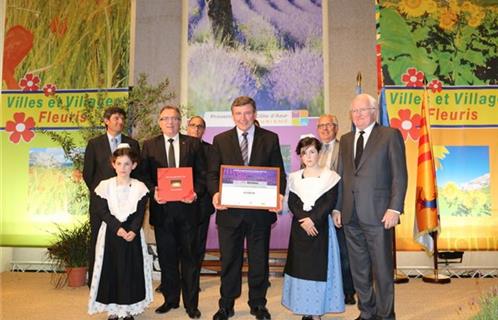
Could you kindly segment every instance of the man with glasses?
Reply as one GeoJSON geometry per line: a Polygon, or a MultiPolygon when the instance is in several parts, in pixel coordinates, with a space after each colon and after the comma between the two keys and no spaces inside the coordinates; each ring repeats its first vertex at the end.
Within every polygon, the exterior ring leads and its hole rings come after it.
{"type": "MultiPolygon", "coordinates": [[[[321,115],[318,121],[317,129],[320,140],[323,144],[320,153],[319,163],[322,167],[326,167],[336,172],[339,152],[339,140],[336,138],[338,130],[338,122],[336,116],[329,114],[321,115]]],[[[354,305],[356,302],[354,296],[355,292],[350,268],[346,241],[344,232],[342,228],[336,228],[337,236],[340,250],[341,268],[342,273],[343,289],[345,297],[345,303],[349,305],[354,305]]]]}
{"type": "Polygon", "coordinates": [[[360,316],[355,320],[368,319],[395,319],[394,296],[392,230],[399,222],[399,215],[403,211],[407,184],[407,173],[404,141],[399,130],[381,126],[376,123],[378,112],[376,100],[368,94],[361,94],[354,98],[351,105],[351,118],[356,127],[355,132],[351,132],[341,137],[338,172],[341,176],[338,199],[333,215],[334,224],[339,228],[344,226],[354,285],[359,302],[360,316]]]}
{"type": "MultiPolygon", "coordinates": [[[[105,110],[103,117],[106,133],[94,138],[89,141],[85,151],[84,157],[83,178],[90,192],[90,201],[89,206],[91,233],[91,241],[88,265],[89,274],[88,285],[90,287],[93,274],[93,268],[95,257],[95,248],[98,232],[102,222],[101,218],[97,211],[96,204],[96,199],[97,195],[93,192],[95,188],[101,181],[115,176],[116,172],[112,166],[110,161],[112,154],[120,143],[125,143],[129,144],[132,150],[140,155],[139,143],[135,140],[121,133],[125,126],[126,112],[122,108],[116,107],[110,107],[105,110]]],[[[131,175],[135,177],[136,173],[135,170],[131,175]]]]}
{"type": "MultiPolygon", "coordinates": [[[[209,194],[205,193],[197,202],[198,218],[199,219],[196,250],[198,259],[198,270],[200,273],[205,254],[207,237],[208,233],[211,214],[215,213],[215,210],[212,204],[212,200],[209,194]]],[[[212,145],[202,139],[205,132],[206,126],[205,120],[200,116],[194,116],[188,121],[187,128],[187,135],[197,138],[201,140],[203,149],[206,159],[212,151],[212,145]]]]}
{"type": "Polygon", "coordinates": [[[161,291],[166,301],[154,311],[162,314],[179,307],[180,293],[188,316],[193,319],[200,318],[201,314],[198,308],[198,286],[197,255],[195,250],[198,220],[195,200],[205,194],[205,180],[203,176],[205,172],[205,159],[200,140],[179,133],[181,118],[179,108],[172,106],[166,106],[161,109],[158,122],[163,133],[144,142],[142,156],[142,166],[144,174],[144,179],[152,195],[150,201],[150,224],[154,227],[159,263],[161,270],[161,291]],[[157,177],[158,168],[191,167],[193,171],[194,195],[179,201],[166,202],[158,198],[157,188],[158,184],[157,177]]]}

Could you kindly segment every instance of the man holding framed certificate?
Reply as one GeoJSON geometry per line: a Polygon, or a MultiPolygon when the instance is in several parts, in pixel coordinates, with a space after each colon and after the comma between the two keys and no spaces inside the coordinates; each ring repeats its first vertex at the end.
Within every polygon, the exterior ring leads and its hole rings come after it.
{"type": "Polygon", "coordinates": [[[165,303],[156,309],[156,313],[164,313],[179,307],[180,293],[188,316],[193,319],[200,318],[201,314],[198,308],[198,290],[197,263],[195,247],[198,219],[195,201],[205,193],[205,181],[203,175],[205,171],[205,158],[200,140],[179,133],[181,118],[179,109],[173,106],[166,106],[161,109],[159,120],[159,125],[163,133],[144,142],[142,156],[142,163],[145,182],[153,195],[150,200],[150,223],[154,228],[155,235],[161,272],[161,290],[165,299],[165,303]]]}
{"type": "MultiPolygon", "coordinates": [[[[244,246],[244,239],[247,243],[249,270],[248,275],[250,313],[260,320],[272,318],[266,307],[266,294],[268,286],[269,265],[268,261],[271,226],[276,220],[276,212],[281,210],[286,184],[285,172],[278,137],[275,133],[253,125],[256,118],[256,103],[251,97],[241,96],[233,101],[231,109],[235,127],[216,136],[213,141],[213,152],[209,155],[207,180],[209,193],[213,194],[213,204],[217,210],[216,222],[218,226],[218,231],[222,265],[219,310],[213,317],[214,320],[224,320],[234,315],[234,300],[241,295],[241,283],[244,246]],[[242,188],[239,192],[254,192],[247,185],[261,184],[263,188],[270,187],[273,176],[278,181],[274,199],[266,199],[263,204],[246,203],[233,203],[234,198],[222,200],[223,194],[223,185],[242,188]],[[254,175],[249,170],[243,171],[244,166],[249,169],[253,167],[267,167],[278,168],[278,175],[272,176],[273,171],[263,168],[254,175]],[[231,177],[220,184],[220,172],[231,177]],[[232,166],[238,172],[228,172],[225,165],[232,166]]],[[[229,192],[235,192],[233,187],[229,192]]]]}

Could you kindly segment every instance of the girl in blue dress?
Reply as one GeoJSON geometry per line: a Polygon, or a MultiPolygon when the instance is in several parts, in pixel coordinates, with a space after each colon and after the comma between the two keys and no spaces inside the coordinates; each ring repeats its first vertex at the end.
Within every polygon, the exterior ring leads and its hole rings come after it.
{"type": "Polygon", "coordinates": [[[284,270],[284,283],[282,299],[282,304],[294,313],[303,315],[302,320],[320,319],[321,315],[332,312],[337,313],[345,310],[340,261],[339,249],[335,230],[330,215],[337,199],[337,184],[340,178],[336,172],[319,166],[319,152],[321,148],[321,142],[313,137],[304,137],[299,142],[295,152],[300,156],[304,169],[291,173],[289,177],[289,192],[288,203],[289,209],[293,215],[288,251],[287,261],[284,270]]]}

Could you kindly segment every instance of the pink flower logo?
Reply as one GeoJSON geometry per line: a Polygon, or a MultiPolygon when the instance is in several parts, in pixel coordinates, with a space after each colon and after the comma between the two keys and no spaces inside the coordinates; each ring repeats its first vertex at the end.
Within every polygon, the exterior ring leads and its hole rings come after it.
{"type": "Polygon", "coordinates": [[[423,87],[424,73],[421,71],[417,71],[416,68],[408,68],[406,73],[402,75],[402,80],[406,85],[408,87],[423,87]]]}
{"type": "Polygon", "coordinates": [[[14,143],[19,143],[21,136],[25,142],[29,142],[34,136],[33,130],[35,123],[32,117],[25,118],[25,112],[19,112],[13,114],[14,121],[8,120],[6,124],[5,130],[11,133],[9,139],[14,143]]]}
{"type": "Polygon", "coordinates": [[[406,141],[409,135],[413,140],[417,140],[420,135],[420,129],[421,117],[418,113],[411,116],[411,109],[400,109],[398,112],[399,118],[395,118],[391,119],[391,126],[400,130],[404,140],[406,141]]]}
{"type": "Polygon", "coordinates": [[[428,88],[434,93],[443,91],[442,90],[442,84],[439,80],[435,79],[428,84],[428,88]]]}
{"type": "Polygon", "coordinates": [[[53,84],[46,84],[43,88],[44,94],[46,97],[55,95],[56,91],[56,86],[53,84]]]}
{"type": "Polygon", "coordinates": [[[35,91],[39,89],[38,83],[40,82],[40,78],[38,76],[31,74],[33,73],[27,73],[24,78],[20,80],[19,85],[19,86],[23,88],[23,91],[35,91]]]}

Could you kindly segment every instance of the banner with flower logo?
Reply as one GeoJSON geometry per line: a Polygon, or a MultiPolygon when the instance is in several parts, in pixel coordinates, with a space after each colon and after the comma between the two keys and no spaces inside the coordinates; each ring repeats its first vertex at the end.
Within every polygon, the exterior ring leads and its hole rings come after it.
{"type": "Polygon", "coordinates": [[[85,104],[99,109],[113,105],[116,99],[126,97],[128,93],[130,19],[131,0],[60,1],[56,0],[39,1],[5,0],[4,40],[2,73],[0,125],[1,143],[1,196],[0,245],[25,246],[43,246],[47,244],[56,223],[69,224],[87,217],[86,187],[81,180],[81,173],[66,156],[60,146],[54,143],[43,131],[67,131],[83,149],[86,142],[81,140],[79,129],[87,125],[87,120],[82,111],[85,104]]]}
{"type": "Polygon", "coordinates": [[[431,126],[431,136],[436,164],[438,199],[441,227],[438,244],[440,249],[481,250],[498,250],[498,239],[496,232],[498,225],[498,169],[494,165],[498,160],[498,85],[498,5],[497,1],[477,0],[377,0],[378,33],[377,49],[381,57],[378,68],[379,76],[379,88],[385,87],[382,98],[384,112],[383,120],[392,126],[400,129],[405,139],[410,182],[405,205],[406,216],[397,231],[398,250],[417,250],[421,248],[412,240],[413,235],[417,150],[420,132],[422,89],[425,85],[429,93],[429,103],[428,108],[431,126]]]}

